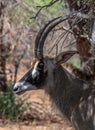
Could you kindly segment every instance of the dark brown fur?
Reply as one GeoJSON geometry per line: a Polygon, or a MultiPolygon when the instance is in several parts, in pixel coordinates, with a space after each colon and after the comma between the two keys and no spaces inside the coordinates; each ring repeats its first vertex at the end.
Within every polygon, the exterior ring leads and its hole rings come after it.
{"type": "Polygon", "coordinates": [[[95,126],[94,125],[95,121],[94,117],[95,99],[95,90],[94,85],[90,84],[86,84],[84,81],[80,80],[69,73],[65,70],[62,66],[58,65],[55,66],[52,60],[47,60],[46,62],[46,66],[48,70],[48,78],[45,82],[45,88],[44,88],[47,94],[48,93],[50,97],[50,98],[52,101],[57,107],[61,112],[64,115],[72,122],[76,130],[95,130],[95,126]]]}

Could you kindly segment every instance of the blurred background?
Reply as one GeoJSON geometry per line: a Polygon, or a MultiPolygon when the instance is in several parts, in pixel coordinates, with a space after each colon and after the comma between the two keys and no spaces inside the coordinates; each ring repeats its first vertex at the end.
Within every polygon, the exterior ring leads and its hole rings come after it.
{"type": "Polygon", "coordinates": [[[20,96],[15,95],[12,90],[14,84],[30,69],[34,51],[35,39],[38,32],[48,21],[57,17],[61,16],[65,19],[61,24],[55,27],[49,34],[45,42],[44,51],[44,55],[55,56],[60,52],[68,50],[76,50],[80,53],[73,57],[63,66],[72,73],[78,77],[84,80],[89,80],[93,81],[95,74],[95,41],[94,35],[95,33],[95,22],[94,24],[95,19],[94,14],[95,16],[95,4],[94,0],[45,0],[0,0],[0,92],[0,130],[6,130],[4,129],[11,130],[11,129],[18,130],[58,130],[73,130],[71,124],[67,121],[50,101],[48,95],[45,94],[43,90],[28,92],[20,96]]]}

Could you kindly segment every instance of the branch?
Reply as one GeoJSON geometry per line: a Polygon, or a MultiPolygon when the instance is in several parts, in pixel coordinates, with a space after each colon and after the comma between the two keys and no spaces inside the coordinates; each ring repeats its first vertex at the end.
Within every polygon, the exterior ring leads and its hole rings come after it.
{"type": "Polygon", "coordinates": [[[60,27],[56,29],[54,29],[54,32],[59,30],[63,30],[68,32],[72,34],[74,33],[69,29],[71,28],[67,29],[66,27],[60,27]]]}
{"type": "Polygon", "coordinates": [[[74,42],[70,42],[69,45],[64,46],[64,48],[66,48],[72,46],[74,44],[76,44],[76,41],[72,41],[74,42]]]}
{"type": "Polygon", "coordinates": [[[60,52],[62,52],[63,45],[67,38],[69,34],[69,32],[67,32],[63,41],[60,49],[60,52]]]}
{"type": "Polygon", "coordinates": [[[52,0],[49,4],[42,6],[36,6],[40,8],[36,14],[34,14],[36,15],[30,18],[32,19],[36,19],[36,18],[39,14],[43,8],[47,8],[53,5],[57,2],[61,0],[52,0]]]}
{"type": "MultiPolygon", "coordinates": [[[[59,36],[55,43],[54,44],[48,52],[48,54],[50,54],[54,48],[55,46],[58,51],[58,45],[61,40],[67,33],[66,31],[65,33],[63,33],[60,35],[59,36]]],[[[59,51],[55,52],[58,53],[58,52],[59,51]]]]}
{"type": "MultiPolygon", "coordinates": [[[[72,25],[69,29],[67,29],[65,27],[60,27],[59,29],[55,29],[55,30],[60,30],[61,29],[61,30],[65,30],[65,32],[60,35],[59,36],[58,38],[54,44],[48,52],[48,54],[51,53],[54,48],[56,47],[56,53],[58,53],[58,45],[59,43],[63,39],[62,45],[61,45],[61,50],[60,51],[62,51],[62,47],[63,47],[63,45],[66,40],[68,36],[70,33],[73,34],[73,32],[71,31],[72,28],[78,21],[77,18],[75,19],[74,23],[72,25]],[[65,37],[65,38],[64,37],[65,37]],[[64,38],[64,39],[63,38],[64,38]]],[[[72,16],[68,16],[67,19],[65,18],[65,20],[71,19],[70,18],[75,18],[75,14],[72,16]]],[[[79,34],[76,34],[76,36],[79,34]]]]}

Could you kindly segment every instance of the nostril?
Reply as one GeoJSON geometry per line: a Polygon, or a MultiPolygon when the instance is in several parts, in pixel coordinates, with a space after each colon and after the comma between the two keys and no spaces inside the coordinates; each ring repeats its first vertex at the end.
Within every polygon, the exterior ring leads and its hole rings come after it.
{"type": "Polygon", "coordinates": [[[17,91],[18,89],[18,87],[14,87],[13,90],[13,91],[17,91]]]}

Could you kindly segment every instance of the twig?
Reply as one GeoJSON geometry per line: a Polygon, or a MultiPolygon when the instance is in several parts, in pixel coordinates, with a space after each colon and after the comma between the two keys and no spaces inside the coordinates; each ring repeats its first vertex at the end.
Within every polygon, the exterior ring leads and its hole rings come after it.
{"type": "Polygon", "coordinates": [[[56,29],[54,29],[54,31],[63,30],[68,32],[72,34],[74,33],[69,29],[71,28],[67,29],[66,27],[60,27],[56,29]]]}
{"type": "Polygon", "coordinates": [[[56,43],[56,57],[58,53],[58,45],[56,43]]]}
{"type": "Polygon", "coordinates": [[[68,45],[63,48],[65,48],[69,47],[76,43],[76,41],[72,42],[68,45]]]}
{"type": "MultiPolygon", "coordinates": [[[[54,44],[48,52],[48,54],[51,53],[51,52],[57,44],[58,42],[57,43],[55,42],[54,44]]],[[[63,36],[63,32],[59,37],[61,36],[62,37],[63,36]]],[[[55,40],[58,41],[58,40],[59,39],[55,40]]]]}
{"type": "Polygon", "coordinates": [[[57,2],[58,1],[60,0],[52,0],[49,4],[42,6],[36,6],[40,8],[36,14],[34,14],[36,15],[30,18],[32,19],[36,19],[36,18],[39,14],[43,8],[47,8],[51,6],[57,2]]]}
{"type": "Polygon", "coordinates": [[[69,32],[66,33],[68,34],[66,34],[61,46],[60,53],[62,51],[63,45],[67,38],[69,34],[69,32]]]}
{"type": "Polygon", "coordinates": [[[53,47],[56,47],[61,40],[66,34],[67,32],[63,33],[58,37],[58,38],[50,50],[49,50],[48,54],[52,52],[51,51],[55,48],[53,47]]]}

